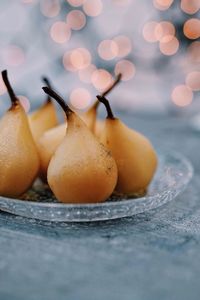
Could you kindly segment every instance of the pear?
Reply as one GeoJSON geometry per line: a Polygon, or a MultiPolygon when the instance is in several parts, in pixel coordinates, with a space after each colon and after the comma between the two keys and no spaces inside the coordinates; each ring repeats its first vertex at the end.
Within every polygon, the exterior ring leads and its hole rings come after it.
{"type": "Polygon", "coordinates": [[[110,149],[113,156],[117,164],[118,172],[118,180],[116,188],[116,191],[121,194],[132,195],[139,194],[143,194],[151,181],[156,170],[157,164],[157,156],[155,151],[153,147],[148,139],[138,132],[127,127],[121,120],[114,117],[111,108],[107,99],[101,96],[97,96],[98,100],[104,104],[106,108],[107,112],[107,117],[105,121],[105,125],[101,135],[100,140],[104,145],[110,149]]]}
{"type": "Polygon", "coordinates": [[[44,132],[43,134],[38,141],[38,151],[40,158],[40,170],[39,175],[41,179],[45,182],[47,181],[47,171],[49,163],[58,146],[59,146],[63,139],[66,133],[67,123],[66,121],[64,124],[61,124],[44,132]]]}
{"type": "MultiPolygon", "coordinates": [[[[34,139],[37,145],[39,139],[45,131],[56,126],[58,123],[55,106],[54,105],[50,97],[48,97],[45,103],[38,109],[29,115],[29,123],[32,133],[34,139]]],[[[47,86],[51,87],[51,85],[49,81],[46,77],[41,78],[47,86]]]]}
{"type": "MultiPolygon", "coordinates": [[[[45,182],[47,181],[47,171],[50,160],[55,151],[58,146],[62,141],[65,135],[66,131],[66,121],[65,123],[57,126],[44,132],[38,141],[38,150],[41,162],[41,165],[39,175],[41,179],[45,182]]],[[[80,116],[80,117],[85,123],[91,131],[95,134],[98,139],[101,133],[101,132],[104,125],[104,121],[96,119],[97,115],[97,109],[99,105],[100,102],[97,100],[91,107],[88,111],[81,115],[80,116]]],[[[121,78],[121,74],[119,74],[116,78],[112,85],[106,90],[104,92],[102,95],[106,95],[119,83],[121,78]]]]}
{"type": "Polygon", "coordinates": [[[105,201],[112,193],[115,187],[117,180],[117,167],[115,161],[108,150],[100,143],[76,113],[72,111],[60,96],[51,89],[45,86],[43,90],[58,102],[65,112],[67,119],[67,127],[66,134],[63,140],[56,150],[49,164],[47,175],[47,179],[50,187],[59,201],[67,203],[92,203],[105,201]]]}
{"type": "Polygon", "coordinates": [[[2,73],[2,77],[8,91],[12,104],[10,108],[0,120],[0,194],[2,196],[14,198],[18,197],[28,190],[31,186],[37,175],[39,167],[39,157],[37,153],[37,149],[32,136],[29,126],[28,119],[24,110],[18,99],[16,97],[7,77],[7,72],[5,69],[2,73]]]}

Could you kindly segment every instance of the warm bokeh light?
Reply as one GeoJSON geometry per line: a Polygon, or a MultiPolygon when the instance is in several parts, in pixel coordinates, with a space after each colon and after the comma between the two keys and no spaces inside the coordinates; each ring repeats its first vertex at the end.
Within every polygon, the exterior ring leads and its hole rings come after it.
{"type": "Polygon", "coordinates": [[[85,0],[84,4],[83,5],[83,9],[86,14],[87,15],[93,17],[95,17],[101,14],[103,7],[102,1],[100,0],[85,0]]]}
{"type": "Polygon", "coordinates": [[[200,89],[200,71],[195,71],[191,72],[187,75],[186,80],[186,85],[192,89],[194,91],[199,91],[200,89]]]}
{"type": "Polygon", "coordinates": [[[72,52],[70,51],[68,51],[64,53],[63,58],[63,62],[64,68],[68,71],[72,72],[76,72],[77,70],[72,63],[71,58],[71,54],[72,52]]]}
{"type": "Polygon", "coordinates": [[[98,53],[101,58],[105,60],[109,60],[113,59],[117,56],[118,52],[118,47],[116,43],[112,40],[104,40],[99,44],[98,49],[98,53]]]}
{"type": "Polygon", "coordinates": [[[79,73],[79,76],[80,80],[85,83],[91,83],[92,79],[92,75],[95,70],[96,70],[96,66],[91,64],[92,65],[90,65],[87,67],[81,70],[80,69],[78,75],[79,73]]]}
{"type": "Polygon", "coordinates": [[[174,0],[156,0],[157,3],[162,6],[170,6],[172,4],[174,0]]]}
{"type": "Polygon", "coordinates": [[[83,69],[90,65],[91,61],[91,55],[89,51],[85,48],[77,48],[72,51],[70,57],[72,66],[76,69],[79,70],[83,69]]]}
{"type": "Polygon", "coordinates": [[[70,95],[70,101],[74,108],[79,109],[84,109],[90,105],[91,101],[91,95],[89,91],[87,89],[83,88],[77,88],[73,90],[70,95]]]}
{"type": "Polygon", "coordinates": [[[3,95],[7,90],[5,85],[3,81],[1,73],[0,74],[0,95],[3,95]]]}
{"type": "Polygon", "coordinates": [[[170,22],[166,21],[163,21],[159,23],[158,24],[155,29],[155,33],[156,39],[160,41],[163,37],[168,35],[172,36],[175,35],[175,29],[174,25],[170,22]]]}
{"type": "Polygon", "coordinates": [[[51,27],[50,31],[50,35],[54,42],[59,43],[61,44],[66,42],[70,39],[71,35],[71,31],[67,24],[65,22],[57,21],[59,22],[55,22],[51,27]]]}
{"type": "Polygon", "coordinates": [[[155,8],[160,10],[163,11],[169,9],[169,8],[173,2],[173,0],[153,0],[153,4],[155,8]]]}
{"type": "Polygon", "coordinates": [[[22,105],[25,111],[28,112],[30,109],[30,102],[28,98],[22,95],[17,95],[17,97],[22,105]]]}
{"type": "Polygon", "coordinates": [[[198,41],[193,42],[188,48],[188,52],[189,58],[193,63],[200,63],[200,42],[198,41]]]}
{"type": "Polygon", "coordinates": [[[117,56],[119,57],[123,57],[129,54],[132,48],[132,44],[130,38],[129,38],[126,36],[121,35],[116,37],[112,40],[116,43],[118,49],[117,50],[117,56]]]}
{"type": "Polygon", "coordinates": [[[173,102],[178,106],[183,107],[187,106],[192,103],[193,97],[193,93],[191,89],[188,86],[184,85],[178,85],[173,89],[171,97],[173,102]]]}
{"type": "Polygon", "coordinates": [[[59,0],[44,0],[40,1],[40,8],[41,12],[44,16],[52,18],[53,17],[57,16],[59,14],[60,10],[60,5],[59,0]]]}
{"type": "Polygon", "coordinates": [[[187,38],[192,39],[196,39],[200,37],[200,20],[196,18],[192,18],[188,20],[187,20],[184,25],[183,30],[184,33],[187,38]]]}
{"type": "Polygon", "coordinates": [[[181,0],[181,8],[185,13],[189,14],[193,14],[197,13],[200,8],[200,0],[181,0]]]}
{"type": "Polygon", "coordinates": [[[157,27],[159,23],[154,21],[150,21],[152,22],[148,22],[144,25],[143,29],[143,33],[142,31],[144,39],[148,42],[153,43],[158,41],[156,34],[156,27],[157,27]]]}
{"type": "Polygon", "coordinates": [[[115,67],[115,73],[117,76],[120,72],[122,75],[122,79],[123,81],[127,81],[131,79],[135,74],[136,70],[135,66],[131,61],[127,60],[122,60],[118,62],[115,67]]]}
{"type": "Polygon", "coordinates": [[[110,86],[113,80],[111,74],[107,71],[103,69],[99,69],[95,71],[94,71],[92,75],[92,83],[95,88],[100,91],[104,90],[110,86]]]}
{"type": "Polygon", "coordinates": [[[2,56],[3,60],[6,64],[10,66],[14,66],[16,67],[24,63],[25,59],[25,54],[23,50],[19,47],[15,45],[10,45],[6,47],[5,47],[2,52],[2,56]]]}
{"type": "Polygon", "coordinates": [[[162,54],[169,56],[173,55],[178,51],[179,47],[179,42],[177,38],[173,36],[169,35],[165,36],[161,39],[159,44],[159,48],[162,54]]]}
{"type": "Polygon", "coordinates": [[[66,20],[67,24],[71,29],[75,30],[79,30],[83,28],[85,26],[86,22],[86,17],[84,13],[82,11],[78,10],[74,10],[70,11],[67,15],[66,20]]]}
{"type": "Polygon", "coordinates": [[[66,0],[70,5],[76,7],[80,6],[84,4],[85,0],[66,0]]]}

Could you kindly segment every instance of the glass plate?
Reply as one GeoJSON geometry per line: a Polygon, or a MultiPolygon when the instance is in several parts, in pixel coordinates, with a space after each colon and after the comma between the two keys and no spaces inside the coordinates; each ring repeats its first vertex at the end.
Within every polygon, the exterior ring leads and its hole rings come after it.
{"type": "Polygon", "coordinates": [[[189,161],[183,156],[177,153],[171,153],[169,154],[163,154],[159,155],[159,163],[157,172],[148,190],[147,194],[143,197],[135,199],[123,199],[101,203],[93,204],[67,204],[57,203],[52,198],[47,196],[45,200],[39,202],[35,201],[29,201],[0,197],[0,209],[2,210],[16,215],[43,220],[63,222],[63,221],[70,222],[93,221],[115,219],[135,215],[158,207],[170,201],[178,195],[186,186],[192,177],[193,173],[193,169],[189,161]]]}

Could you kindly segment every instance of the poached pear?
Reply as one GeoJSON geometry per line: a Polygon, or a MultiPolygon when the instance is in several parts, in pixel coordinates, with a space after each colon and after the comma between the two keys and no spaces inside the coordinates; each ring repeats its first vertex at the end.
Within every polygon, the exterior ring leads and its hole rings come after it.
{"type": "Polygon", "coordinates": [[[148,139],[144,136],[138,132],[129,128],[119,119],[114,117],[109,103],[106,98],[101,96],[97,96],[98,100],[104,104],[106,108],[107,112],[107,119],[106,117],[104,128],[101,135],[100,140],[111,152],[117,164],[118,172],[118,181],[116,187],[116,191],[121,194],[134,195],[143,194],[151,181],[156,170],[157,164],[157,156],[155,151],[152,145],[148,139]]]}
{"type": "Polygon", "coordinates": [[[8,91],[12,103],[10,108],[0,120],[0,153],[0,195],[13,198],[18,197],[28,190],[31,186],[37,175],[39,168],[39,157],[37,151],[37,149],[30,130],[27,116],[22,106],[16,96],[11,86],[7,77],[7,72],[5,69],[2,73],[2,77],[8,91]]]}
{"type": "Polygon", "coordinates": [[[100,143],[76,113],[71,110],[65,102],[58,94],[48,87],[44,87],[43,90],[60,104],[66,114],[67,120],[67,127],[66,134],[63,140],[56,150],[49,164],[47,175],[47,179],[50,187],[59,201],[67,203],[92,203],[105,201],[112,193],[116,185],[117,179],[117,167],[115,161],[108,150],[100,143]]]}
{"type": "MultiPolygon", "coordinates": [[[[66,131],[66,122],[56,126],[44,132],[38,141],[38,150],[40,158],[41,164],[39,175],[41,179],[45,182],[47,181],[47,171],[50,160],[55,151],[58,146],[62,141],[65,135],[66,131]]],[[[97,119],[97,109],[100,102],[97,100],[91,107],[88,111],[79,116],[85,123],[91,131],[95,134],[97,138],[99,138],[105,121],[97,119]]],[[[102,95],[106,95],[113,90],[114,87],[119,83],[121,78],[121,74],[118,74],[112,85],[108,86],[110,87],[104,91],[102,95]]],[[[50,87],[50,85],[47,86],[50,87]]]]}

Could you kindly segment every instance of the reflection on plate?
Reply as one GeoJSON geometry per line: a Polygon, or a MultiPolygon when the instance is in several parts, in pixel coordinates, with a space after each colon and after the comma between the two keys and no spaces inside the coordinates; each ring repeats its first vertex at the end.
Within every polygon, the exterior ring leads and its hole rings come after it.
{"type": "Polygon", "coordinates": [[[181,155],[177,153],[172,153],[170,154],[163,154],[159,155],[159,164],[157,172],[148,190],[148,193],[143,197],[135,199],[124,199],[122,198],[117,200],[114,198],[107,202],[95,204],[62,204],[53,199],[50,194],[43,191],[40,202],[36,201],[22,200],[0,197],[0,209],[13,214],[42,220],[63,222],[62,221],[70,222],[93,221],[115,219],[130,216],[141,213],[160,206],[170,201],[178,195],[186,186],[192,177],[193,173],[193,169],[189,161],[181,155]]]}

